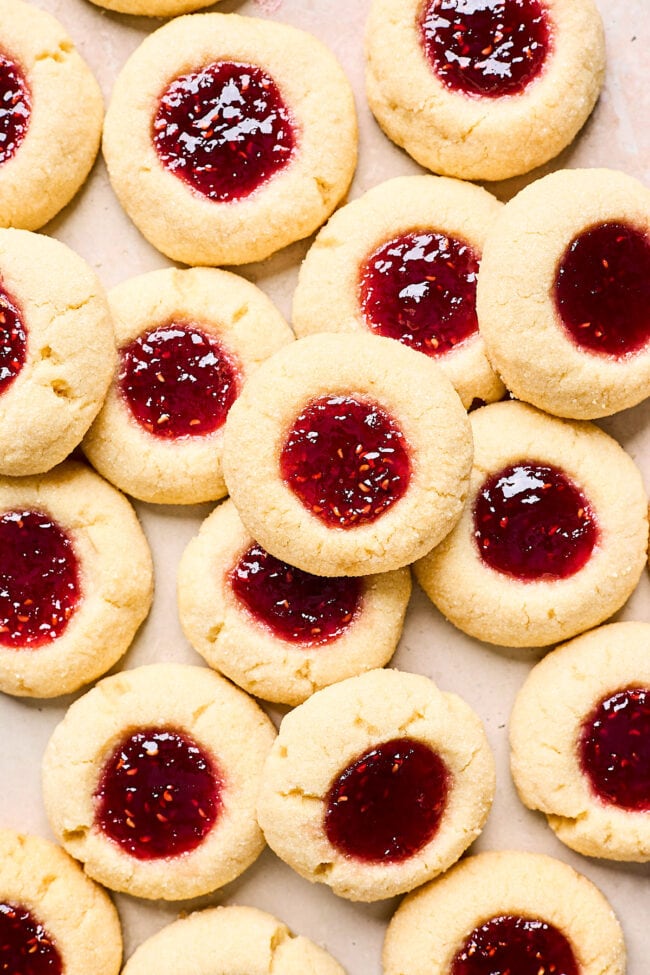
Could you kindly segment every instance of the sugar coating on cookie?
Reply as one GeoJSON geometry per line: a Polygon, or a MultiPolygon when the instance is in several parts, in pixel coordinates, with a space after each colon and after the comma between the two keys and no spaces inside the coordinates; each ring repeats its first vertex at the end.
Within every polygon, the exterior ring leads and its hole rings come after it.
{"type": "Polygon", "coordinates": [[[494,791],[494,761],[479,718],[465,702],[453,694],[441,692],[427,677],[389,670],[375,670],[317,692],[283,719],[278,738],[265,765],[257,815],[270,847],[291,867],[312,882],[327,883],[335,893],[350,900],[373,901],[410,890],[448,868],[478,836],[487,818],[494,791]]]}
{"type": "Polygon", "coordinates": [[[303,338],[270,358],[248,382],[226,422],[223,463],[226,483],[242,520],[254,538],[272,555],[306,571],[321,575],[363,575],[400,568],[429,549],[449,531],[461,513],[472,452],[467,416],[453,387],[433,360],[386,338],[363,334],[322,334],[303,338]]]}
{"type": "Polygon", "coordinates": [[[476,398],[488,403],[501,398],[505,389],[486,359],[476,314],[476,283],[483,244],[501,206],[495,198],[479,187],[440,177],[418,176],[388,180],[336,212],[319,234],[302,264],[293,304],[293,325],[298,337],[322,331],[350,332],[363,329],[392,338],[435,359],[453,384],[467,409],[476,398]]]}
{"type": "Polygon", "coordinates": [[[155,503],[190,504],[221,498],[227,492],[220,467],[225,418],[244,383],[261,362],[294,339],[291,330],[270,300],[257,287],[237,275],[217,269],[197,268],[185,270],[167,269],[132,278],[113,289],[109,295],[118,352],[118,364],[108,396],[83,445],[84,452],[100,473],[121,489],[142,500],[155,503]]]}
{"type": "Polygon", "coordinates": [[[113,186],[124,208],[145,237],[167,256],[192,264],[240,264],[263,259],[288,244],[310,234],[322,224],[346,192],[356,166],[356,118],[350,85],[333,55],[311,35],[287,25],[238,16],[211,13],[177,19],[150,35],[128,61],[116,82],[105,125],[104,152],[113,186]],[[323,147],[336,144],[337,152],[323,151],[323,147]]]}
{"type": "Polygon", "coordinates": [[[649,394],[650,372],[650,189],[628,174],[604,169],[558,171],[528,186],[503,208],[487,240],[479,275],[477,306],[490,360],[514,395],[552,414],[581,419],[606,416],[639,403],[649,394]]]}
{"type": "Polygon", "coordinates": [[[621,622],[598,628],[556,649],[533,669],[517,696],[510,721],[511,769],[520,797],[527,806],[545,813],[552,829],[564,843],[582,854],[610,859],[647,862],[650,858],[650,664],[648,660],[649,623],[621,622]]]}
{"type": "Polygon", "coordinates": [[[621,928],[608,902],[594,884],[561,861],[536,853],[505,851],[483,853],[465,859],[444,875],[405,898],[389,924],[384,943],[383,960],[385,975],[478,975],[510,971],[519,975],[538,975],[542,972],[561,972],[565,975],[623,975],[625,968],[625,948],[621,928]]]}
{"type": "Polygon", "coordinates": [[[450,0],[372,0],[366,35],[366,89],[371,109],[387,135],[424,166],[440,174],[468,179],[498,180],[526,172],[554,157],[572,141],[594,107],[603,81],[605,61],[603,24],[594,0],[488,0],[477,5],[450,0]]]}
{"type": "Polygon", "coordinates": [[[0,548],[3,554],[0,570],[0,690],[17,696],[52,697],[69,693],[102,675],[125,653],[149,610],[153,588],[153,567],[148,545],[135,513],[126,499],[107,482],[79,463],[67,462],[46,475],[21,478],[0,478],[0,548]]]}
{"type": "Polygon", "coordinates": [[[42,766],[45,807],[53,830],[66,850],[84,863],[86,873],[113,889],[150,899],[178,900],[211,892],[240,875],[257,857],[265,844],[255,818],[255,805],[263,763],[275,737],[274,726],[252,699],[209,669],[172,664],[156,664],[108,677],[73,704],[49,741],[42,766]]]}
{"type": "Polygon", "coordinates": [[[439,610],[460,629],[482,641],[509,646],[542,646],[569,638],[604,621],[621,607],[634,590],[644,567],[648,528],[646,495],[638,468],[616,441],[591,424],[552,418],[522,403],[508,402],[489,405],[471,414],[476,453],[467,504],[456,529],[414,568],[419,582],[439,610]]]}

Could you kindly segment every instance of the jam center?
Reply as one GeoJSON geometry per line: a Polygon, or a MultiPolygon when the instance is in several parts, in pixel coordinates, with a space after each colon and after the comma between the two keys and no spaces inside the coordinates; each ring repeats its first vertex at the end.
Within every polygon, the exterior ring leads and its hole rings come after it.
{"type": "Polygon", "coordinates": [[[491,568],[522,581],[564,579],[576,573],[586,564],[599,538],[595,517],[585,497],[560,469],[523,461],[498,472],[485,481],[478,494],[474,511],[474,534],[481,557],[491,568]]]}
{"type": "Polygon", "coordinates": [[[34,649],[54,641],[63,634],[81,598],[78,563],[71,541],[51,517],[42,512],[14,510],[4,513],[0,520],[0,645],[20,649],[34,649]]]}
{"type": "Polygon", "coordinates": [[[9,975],[63,975],[63,966],[61,956],[50,936],[43,926],[25,906],[2,902],[0,906],[0,971],[9,975]]]}
{"type": "Polygon", "coordinates": [[[582,770],[587,777],[593,791],[602,801],[631,811],[650,812],[650,688],[632,688],[617,692],[603,699],[583,724],[579,745],[579,753],[582,770]]]}
{"type": "Polygon", "coordinates": [[[494,98],[519,94],[540,74],[551,51],[552,40],[550,23],[543,5],[537,0],[481,0],[469,3],[465,0],[428,0],[419,23],[421,42],[426,56],[438,78],[447,88],[473,96],[494,98]]]}
{"type": "Polygon", "coordinates": [[[370,328],[382,335],[395,339],[419,351],[433,356],[447,353],[478,330],[475,304],[477,275],[479,263],[476,254],[465,242],[440,233],[423,231],[400,236],[384,244],[369,257],[361,271],[360,295],[362,312],[370,328]]]}
{"type": "Polygon", "coordinates": [[[121,366],[118,379],[121,392],[136,420],[154,436],[164,439],[208,435],[224,425],[227,414],[238,394],[238,370],[232,358],[213,337],[188,324],[174,322],[145,333],[121,351],[121,366]]]}
{"type": "Polygon", "coordinates": [[[413,739],[401,738],[388,741],[365,753],[341,772],[332,784],[326,799],[325,827],[328,840],[344,855],[371,862],[399,862],[421,850],[435,835],[445,809],[450,781],[448,770],[439,756],[426,745],[413,739]]]}
{"type": "Polygon", "coordinates": [[[8,388],[20,371],[25,363],[27,352],[27,335],[22,316],[14,300],[4,289],[0,286],[0,395],[8,388]]]}
{"type": "Polygon", "coordinates": [[[14,62],[0,53],[0,165],[13,157],[26,135],[31,115],[31,95],[22,72],[14,62]]]}
{"type": "Polygon", "coordinates": [[[128,853],[140,860],[177,856],[195,849],[214,825],[221,811],[223,782],[221,775],[205,752],[187,735],[165,728],[146,728],[128,735],[117,747],[104,767],[96,797],[96,819],[103,832],[128,853]]]}
{"type": "Polygon", "coordinates": [[[453,960],[450,969],[450,975],[538,975],[580,975],[580,970],[570,943],[563,933],[553,925],[541,920],[509,915],[495,916],[473,930],[453,960]]]}
{"type": "Polygon", "coordinates": [[[343,634],[361,610],[362,586],[359,579],[346,577],[326,578],[313,575],[280,561],[255,544],[243,554],[230,574],[230,584],[236,597],[259,623],[268,628],[281,639],[309,646],[315,646],[330,642],[343,634]]]}
{"type": "Polygon", "coordinates": [[[603,223],[577,236],[565,252],[557,272],[554,291],[556,307],[562,323],[572,340],[582,349],[605,356],[620,357],[637,352],[646,347],[650,338],[650,237],[632,227],[618,223],[603,223]]]}
{"type": "Polygon", "coordinates": [[[312,401],[296,419],[282,450],[280,465],[282,477],[303,504],[327,525],[348,528],[372,522],[400,499],[406,491],[410,480],[410,464],[403,434],[394,420],[377,403],[345,396],[324,396],[312,401]]]}
{"type": "Polygon", "coordinates": [[[166,168],[201,194],[218,203],[245,198],[286,166],[292,158],[297,142],[293,119],[273,79],[257,66],[224,61],[210,64],[196,72],[176,78],[162,94],[153,124],[152,138],[159,157],[166,168]]]}

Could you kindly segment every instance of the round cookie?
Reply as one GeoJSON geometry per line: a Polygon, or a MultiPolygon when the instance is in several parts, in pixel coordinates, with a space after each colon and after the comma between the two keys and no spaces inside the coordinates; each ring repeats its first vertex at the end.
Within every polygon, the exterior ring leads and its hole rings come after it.
{"type": "Polygon", "coordinates": [[[176,19],[149,36],[127,62],[116,82],[105,125],[104,152],[115,193],[132,220],[148,240],[170,258],[192,264],[238,264],[262,260],[289,243],[309,235],[323,223],[346,192],[356,165],[357,130],[353,98],[349,84],[333,54],[311,35],[283,24],[235,15],[212,13],[176,19]]]}
{"type": "Polygon", "coordinates": [[[140,945],[123,970],[123,975],[149,975],[153,970],[159,975],[183,975],[190,969],[194,975],[211,975],[218,970],[221,975],[297,975],[345,975],[343,969],[329,954],[305,937],[293,935],[284,924],[265,912],[250,907],[229,906],[209,909],[180,918],[140,945]]]}
{"type": "Polygon", "coordinates": [[[571,637],[604,621],[621,607],[634,590],[645,564],[648,530],[646,497],[639,470],[618,443],[593,425],[552,418],[520,402],[502,402],[475,411],[471,417],[475,446],[475,458],[466,508],[455,530],[415,567],[416,577],[432,601],[455,626],[472,636],[490,643],[520,647],[548,645],[571,637]]]}
{"type": "Polygon", "coordinates": [[[203,668],[171,664],[155,664],[108,677],[72,705],[50,739],[43,760],[43,790],[46,811],[55,834],[69,853],[83,862],[87,874],[111,888],[142,898],[176,900],[209,893],[240,875],[257,857],[265,844],[255,818],[255,805],[263,762],[276,734],[270,721],[252,699],[213,672],[203,668]]]}
{"type": "Polygon", "coordinates": [[[122,956],[122,938],[118,914],[106,893],[88,878],[74,861],[57,846],[40,838],[2,829],[0,833],[0,936],[2,969],[7,972],[50,972],[54,975],[63,972],[67,975],[119,975],[122,956]]]}
{"type": "Polygon", "coordinates": [[[307,337],[282,350],[265,363],[249,381],[227,417],[223,465],[228,490],[248,531],[273,556],[317,575],[363,575],[400,568],[426,552],[449,532],[462,511],[472,453],[468,419],[451,384],[434,361],[389,339],[361,333],[344,335],[324,334],[307,337]]]}
{"type": "Polygon", "coordinates": [[[521,799],[528,807],[543,811],[559,839],[582,854],[610,859],[646,862],[650,860],[650,666],[648,655],[650,623],[621,622],[596,629],[556,649],[533,669],[517,696],[510,721],[511,769],[521,799]]]}
{"type": "Polygon", "coordinates": [[[409,568],[361,579],[346,577],[324,578],[305,573],[273,558],[247,533],[231,501],[226,501],[205,520],[198,535],[190,542],[181,559],[178,576],[179,615],[186,637],[207,662],[249,693],[271,701],[294,705],[301,703],[317,689],[389,662],[400,637],[411,589],[409,568]]]}
{"type": "Polygon", "coordinates": [[[269,846],[292,868],[312,882],[327,883],[335,893],[350,900],[373,901],[410,890],[448,868],[480,833],[490,809],[495,787],[494,761],[479,718],[458,696],[440,691],[427,677],[390,670],[375,670],[321,690],[285,717],[265,765],[257,815],[269,846]]]}
{"type": "Polygon", "coordinates": [[[72,40],[59,22],[49,14],[21,0],[0,0],[0,93],[3,105],[12,104],[10,109],[3,108],[0,126],[0,226],[37,230],[50,220],[70,201],[87,177],[98,151],[103,121],[103,102],[99,87],[89,68],[76,51],[72,40]]]}
{"type": "Polygon", "coordinates": [[[383,960],[385,975],[496,975],[507,971],[522,975],[560,972],[564,975],[625,975],[625,949],[621,927],[603,894],[588,879],[560,861],[537,853],[506,851],[482,853],[465,859],[441,877],[405,898],[390,922],[384,943],[383,960]]]}
{"type": "Polygon", "coordinates": [[[263,360],[293,339],[292,332],[270,300],[257,287],[236,275],[217,269],[196,268],[187,270],[163,269],[130,279],[110,291],[109,301],[114,319],[119,365],[103,407],[83,443],[84,453],[101,474],[124,491],[143,501],[172,504],[190,504],[222,498],[227,492],[220,468],[224,418],[247,378],[263,360]]]}
{"type": "Polygon", "coordinates": [[[319,234],[302,264],[293,304],[293,327],[299,337],[318,332],[368,330],[397,340],[435,359],[453,384],[467,409],[476,398],[488,402],[502,398],[505,389],[487,361],[474,307],[477,275],[484,240],[502,205],[482,188],[440,177],[414,176],[388,180],[336,212],[319,234]]]}
{"type": "Polygon", "coordinates": [[[602,169],[558,171],[528,186],[503,208],[487,241],[479,275],[477,307],[490,360],[514,395],[546,411],[564,417],[587,419],[605,416],[637,404],[649,394],[650,376],[650,189],[625,173],[602,169]]]}
{"type": "Polygon", "coordinates": [[[0,474],[18,476],[45,472],[64,460],[82,438],[100,408],[109,385],[115,359],[113,331],[107,301],[100,281],[86,262],[63,244],[51,238],[19,230],[1,229],[0,237],[0,474]]]}
{"type": "Polygon", "coordinates": [[[90,0],[95,4],[109,10],[121,13],[144,16],[167,17],[185,14],[213,5],[219,0],[90,0]]]}
{"type": "Polygon", "coordinates": [[[105,673],[125,653],[150,608],[153,586],[153,567],[148,545],[134,511],[123,496],[98,476],[80,464],[68,462],[46,475],[27,478],[0,478],[0,549],[3,554],[0,570],[0,690],[9,694],[47,698],[69,693],[105,673]]]}
{"type": "Polygon", "coordinates": [[[440,174],[474,180],[499,180],[527,172],[557,155],[574,138],[594,107],[603,81],[605,62],[603,25],[594,0],[488,0],[476,5],[454,0],[372,0],[366,35],[366,90],[371,109],[387,135],[423,166],[440,174]]]}

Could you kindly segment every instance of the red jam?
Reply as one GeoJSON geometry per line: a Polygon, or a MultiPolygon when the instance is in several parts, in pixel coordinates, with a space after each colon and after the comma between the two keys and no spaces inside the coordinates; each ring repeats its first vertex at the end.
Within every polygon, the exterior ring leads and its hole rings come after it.
{"type": "Polygon", "coordinates": [[[495,98],[520,94],[539,76],[552,49],[552,31],[545,7],[539,0],[484,0],[469,3],[465,0],[428,0],[419,23],[423,49],[436,75],[447,88],[472,96],[495,98]]]}
{"type": "Polygon", "coordinates": [[[361,270],[360,296],[363,315],[372,330],[431,356],[442,355],[452,350],[478,330],[475,304],[477,275],[479,262],[475,253],[465,242],[440,233],[422,231],[401,236],[384,244],[370,256],[361,270]]]}
{"type": "Polygon", "coordinates": [[[373,522],[403,496],[409,484],[411,469],[403,434],[394,420],[377,404],[370,401],[343,396],[323,396],[312,401],[296,419],[281,453],[280,470],[283,478],[305,507],[327,525],[348,528],[373,522]]]}
{"type": "Polygon", "coordinates": [[[236,597],[257,621],[281,639],[307,646],[316,646],[330,642],[343,634],[354,620],[361,608],[362,586],[359,579],[348,577],[327,578],[316,576],[293,567],[275,558],[255,543],[241,557],[230,574],[230,584],[236,597]]]}
{"type": "Polygon", "coordinates": [[[644,233],[628,225],[617,223],[602,223],[577,236],[567,249],[560,263],[555,280],[555,304],[562,323],[571,338],[581,349],[597,354],[618,358],[638,352],[646,347],[650,338],[650,238],[644,233]]]}
{"type": "Polygon", "coordinates": [[[216,340],[196,327],[183,323],[173,322],[143,334],[121,351],[121,366],[118,378],[120,390],[136,420],[150,433],[162,439],[208,435],[223,425],[229,410],[238,394],[239,378],[236,363],[216,340]]]}
{"type": "Polygon", "coordinates": [[[341,772],[332,784],[326,799],[325,830],[330,843],[346,856],[370,862],[400,862],[418,852],[434,837],[445,809],[450,782],[449,772],[440,757],[425,744],[410,738],[399,738],[388,741],[365,753],[341,772]]]}
{"type": "Polygon", "coordinates": [[[24,139],[30,122],[31,114],[31,94],[21,70],[12,60],[0,54],[0,165],[13,157],[24,139]]]}
{"type": "Polygon", "coordinates": [[[579,744],[580,763],[594,793],[604,802],[631,811],[646,813],[650,811],[650,688],[631,688],[619,691],[603,699],[583,724],[579,744]]]}
{"type": "Polygon", "coordinates": [[[522,581],[564,579],[578,572],[587,562],[599,537],[595,516],[584,496],[562,471],[550,466],[523,461],[500,471],[487,479],[479,491],[474,511],[474,534],[481,557],[491,568],[522,581]]]}
{"type": "Polygon", "coordinates": [[[0,645],[17,649],[35,649],[55,640],[63,634],[81,598],[78,562],[70,539],[50,516],[40,511],[13,510],[5,513],[0,519],[0,645]]]}
{"type": "Polygon", "coordinates": [[[63,964],[60,954],[47,931],[25,906],[2,902],[0,906],[0,972],[10,975],[63,975],[63,964]]]}
{"type": "Polygon", "coordinates": [[[96,795],[96,819],[103,832],[126,852],[140,860],[177,856],[195,849],[215,824],[222,808],[223,779],[211,760],[189,736],[168,728],[145,728],[129,734],[117,747],[105,765],[96,795]]]}
{"type": "Polygon", "coordinates": [[[580,968],[570,943],[561,931],[554,926],[542,920],[509,915],[504,915],[491,918],[471,933],[451,963],[449,975],[534,975],[580,975],[580,968]]]}
{"type": "Polygon", "coordinates": [[[219,203],[245,198],[284,168],[293,156],[297,141],[293,119],[274,80],[259,67],[228,61],[212,63],[193,73],[177,77],[162,94],[153,124],[153,143],[164,166],[200,194],[219,203]]]}
{"type": "Polygon", "coordinates": [[[22,316],[14,300],[4,289],[0,286],[0,395],[8,388],[20,371],[25,363],[27,352],[27,335],[22,316]]]}

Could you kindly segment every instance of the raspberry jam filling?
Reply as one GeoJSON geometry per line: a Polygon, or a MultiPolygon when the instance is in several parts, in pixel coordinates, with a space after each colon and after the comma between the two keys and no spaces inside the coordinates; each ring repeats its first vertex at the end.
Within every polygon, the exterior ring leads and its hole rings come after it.
{"type": "Polygon", "coordinates": [[[542,920],[509,915],[500,915],[492,918],[473,930],[451,963],[449,975],[553,975],[580,975],[580,968],[570,943],[561,931],[554,926],[542,920]]]}
{"type": "Polygon", "coordinates": [[[371,329],[381,335],[395,339],[419,351],[433,356],[447,353],[478,330],[475,302],[479,261],[473,250],[464,241],[436,232],[419,232],[400,236],[384,244],[369,257],[361,271],[360,293],[362,313],[371,329]]]}
{"type": "Polygon", "coordinates": [[[581,767],[594,793],[604,802],[630,811],[650,812],[650,688],[632,688],[619,691],[603,699],[583,723],[579,743],[579,755],[581,767]]]}
{"type": "Polygon", "coordinates": [[[26,135],[31,116],[31,94],[22,72],[16,64],[4,55],[0,54],[0,165],[13,157],[26,135]]]}
{"type": "Polygon", "coordinates": [[[253,65],[225,61],[212,63],[193,73],[177,77],[162,94],[153,124],[152,139],[160,160],[169,171],[186,182],[192,189],[216,202],[226,202],[245,198],[287,166],[296,150],[297,138],[293,119],[274,80],[264,71],[253,65]]]}
{"type": "Polygon", "coordinates": [[[57,523],[47,514],[37,511],[12,510],[3,514],[0,523],[0,645],[17,649],[35,649],[55,640],[63,634],[81,598],[78,562],[70,539],[57,523]]]}
{"type": "Polygon", "coordinates": [[[552,49],[552,28],[544,5],[538,0],[472,0],[430,0],[425,5],[419,24],[421,42],[426,56],[437,77],[447,88],[472,96],[495,98],[520,94],[539,76],[552,49]]]}
{"type": "Polygon", "coordinates": [[[388,741],[365,753],[341,772],[333,782],[326,798],[325,829],[330,843],[344,855],[368,862],[400,862],[418,852],[434,837],[445,809],[450,783],[450,775],[442,759],[425,744],[410,738],[399,738],[388,741]]]}
{"type": "Polygon", "coordinates": [[[222,808],[223,779],[212,761],[191,738],[172,729],[152,727],[138,730],[125,737],[105,764],[96,795],[96,820],[103,832],[126,852],[140,860],[177,856],[195,849],[215,824],[222,808]]]}
{"type": "Polygon", "coordinates": [[[239,376],[234,360],[213,337],[207,335],[198,328],[185,323],[172,322],[142,335],[120,351],[121,366],[118,378],[120,391],[136,420],[151,434],[162,439],[208,435],[223,425],[229,410],[238,394],[239,376]]]}
{"type": "Polygon", "coordinates": [[[312,401],[296,419],[283,448],[280,461],[281,476],[303,504],[327,525],[348,528],[373,522],[403,496],[409,484],[411,468],[403,434],[394,420],[377,403],[347,396],[323,396],[312,401]]]}
{"type": "Polygon", "coordinates": [[[480,488],[474,508],[474,534],[481,557],[491,568],[522,581],[564,579],[578,572],[588,561],[599,537],[595,516],[585,497],[561,470],[551,466],[523,461],[489,477],[480,488]]]}
{"type": "Polygon", "coordinates": [[[10,975],[62,975],[64,969],[60,954],[47,931],[25,906],[2,902],[0,906],[0,972],[10,975]]]}
{"type": "Polygon", "coordinates": [[[330,642],[343,634],[354,620],[360,610],[362,595],[362,584],[358,578],[345,577],[327,578],[316,576],[291,566],[275,558],[255,543],[241,557],[231,572],[229,578],[234,595],[257,621],[281,639],[307,646],[316,646],[330,642]]]}
{"type": "Polygon", "coordinates": [[[555,305],[562,324],[570,337],[579,348],[594,353],[616,358],[635,353],[646,347],[650,338],[650,237],[638,230],[623,223],[602,223],[579,235],[573,240],[563,256],[557,272],[554,289],[555,305]]]}
{"type": "Polygon", "coordinates": [[[27,352],[27,335],[21,312],[12,297],[0,286],[0,395],[6,390],[16,377],[25,363],[27,352]]]}

